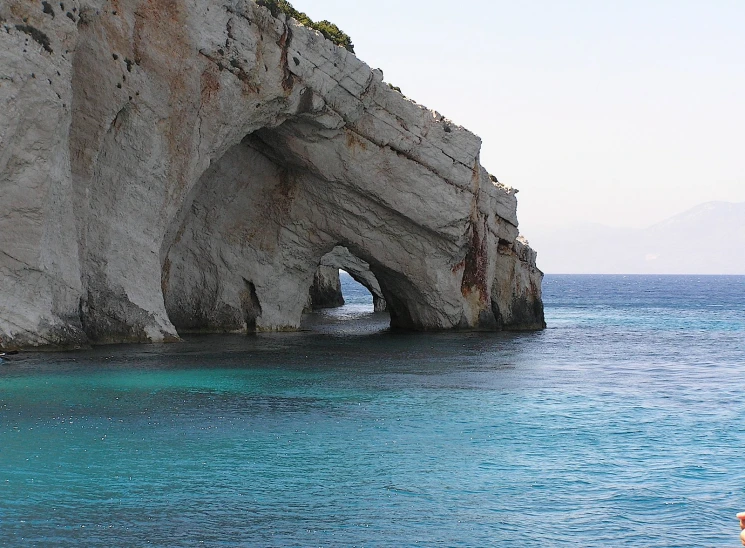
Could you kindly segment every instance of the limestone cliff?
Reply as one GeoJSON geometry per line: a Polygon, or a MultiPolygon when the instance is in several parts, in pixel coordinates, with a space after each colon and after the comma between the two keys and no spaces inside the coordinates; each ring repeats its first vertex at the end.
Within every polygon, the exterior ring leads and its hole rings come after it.
{"type": "Polygon", "coordinates": [[[369,265],[390,312],[392,325],[419,329],[544,327],[539,273],[533,251],[518,240],[515,191],[492,181],[479,162],[480,139],[437,113],[411,102],[383,82],[383,75],[316,32],[247,0],[67,0],[63,2],[4,0],[0,5],[0,214],[0,347],[72,347],[90,343],[174,340],[180,330],[221,331],[297,329],[320,258],[339,245],[369,265]]]}

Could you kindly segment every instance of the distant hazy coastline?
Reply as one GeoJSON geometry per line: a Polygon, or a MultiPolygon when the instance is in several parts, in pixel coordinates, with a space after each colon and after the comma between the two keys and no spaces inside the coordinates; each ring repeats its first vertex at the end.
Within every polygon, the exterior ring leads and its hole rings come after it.
{"type": "Polygon", "coordinates": [[[745,203],[707,202],[668,219],[643,229],[612,227],[599,224],[581,224],[549,229],[532,228],[530,244],[539,251],[538,265],[545,273],[608,274],[745,274],[745,203]]]}

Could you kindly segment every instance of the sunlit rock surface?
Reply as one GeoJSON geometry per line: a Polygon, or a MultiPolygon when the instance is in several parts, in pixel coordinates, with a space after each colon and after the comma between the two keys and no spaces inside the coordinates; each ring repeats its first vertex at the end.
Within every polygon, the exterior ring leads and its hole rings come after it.
{"type": "Polygon", "coordinates": [[[321,258],[339,245],[369,265],[395,326],[417,329],[533,329],[542,327],[541,278],[533,251],[518,240],[515,191],[492,181],[479,162],[480,139],[439,114],[408,100],[383,82],[383,74],[293,20],[275,17],[251,1],[201,0],[37,3],[26,0],[4,0],[0,5],[0,181],[0,347],[74,347],[90,343],[175,340],[182,331],[296,330],[321,258]]]}

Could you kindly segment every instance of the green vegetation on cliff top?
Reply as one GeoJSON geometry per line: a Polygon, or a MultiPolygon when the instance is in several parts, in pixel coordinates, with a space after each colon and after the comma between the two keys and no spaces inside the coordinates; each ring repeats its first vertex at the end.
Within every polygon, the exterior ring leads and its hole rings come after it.
{"type": "Polygon", "coordinates": [[[293,18],[303,25],[319,31],[329,40],[353,53],[354,53],[354,47],[350,37],[334,24],[326,20],[315,22],[310,19],[305,13],[297,11],[287,0],[257,0],[258,5],[268,8],[275,18],[281,12],[293,18]]]}

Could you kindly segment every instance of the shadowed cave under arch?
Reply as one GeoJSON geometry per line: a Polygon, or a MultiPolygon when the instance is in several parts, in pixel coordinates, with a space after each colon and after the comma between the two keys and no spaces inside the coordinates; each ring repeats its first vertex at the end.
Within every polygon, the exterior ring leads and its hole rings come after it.
{"type": "Polygon", "coordinates": [[[446,255],[436,247],[454,245],[445,238],[416,238],[416,234],[425,230],[370,192],[369,184],[381,182],[361,180],[335,147],[347,148],[350,138],[344,131],[327,134],[314,125],[312,118],[299,118],[272,129],[264,128],[246,136],[209,167],[194,188],[191,202],[172,229],[176,236],[163,261],[163,295],[169,318],[179,333],[273,331],[298,329],[318,268],[335,255],[337,268],[345,266],[375,295],[378,308],[390,311],[391,326],[418,329],[447,326],[439,311],[442,294],[434,290],[436,280],[430,278],[427,260],[398,261],[401,256],[437,259],[446,255]]]}

